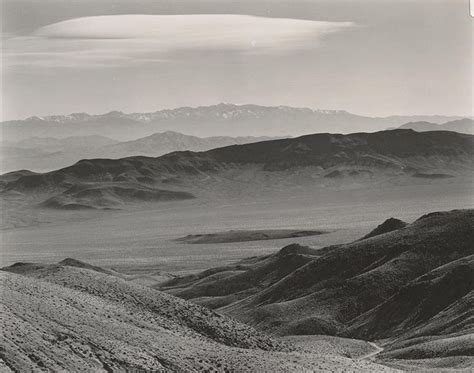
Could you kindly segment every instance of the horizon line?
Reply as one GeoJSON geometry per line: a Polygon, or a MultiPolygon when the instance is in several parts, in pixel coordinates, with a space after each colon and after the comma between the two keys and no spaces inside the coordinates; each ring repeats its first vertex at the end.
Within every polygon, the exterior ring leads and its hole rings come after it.
{"type": "Polygon", "coordinates": [[[293,106],[285,104],[266,105],[262,104],[244,103],[218,102],[218,103],[206,105],[198,105],[194,106],[188,105],[177,106],[170,108],[163,108],[153,111],[135,111],[127,112],[116,109],[104,112],[93,112],[79,111],[60,114],[36,115],[31,115],[27,117],[12,119],[6,119],[0,116],[0,123],[15,121],[22,121],[34,118],[40,118],[40,119],[58,116],[64,116],[64,117],[77,114],[85,114],[91,116],[102,116],[113,113],[119,113],[124,115],[143,114],[149,114],[167,111],[172,111],[186,108],[190,109],[194,109],[215,107],[220,105],[235,106],[239,107],[246,106],[254,106],[266,108],[288,108],[300,110],[310,110],[314,112],[336,112],[345,113],[362,117],[382,119],[386,118],[395,117],[455,117],[471,119],[474,119],[474,114],[467,115],[459,114],[394,114],[379,116],[375,116],[351,112],[344,109],[327,109],[313,108],[305,106],[293,106]]]}

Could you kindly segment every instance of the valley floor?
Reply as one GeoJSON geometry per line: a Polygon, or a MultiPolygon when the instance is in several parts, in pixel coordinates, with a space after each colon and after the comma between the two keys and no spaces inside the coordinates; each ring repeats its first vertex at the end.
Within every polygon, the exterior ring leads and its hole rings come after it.
{"type": "Polygon", "coordinates": [[[0,261],[2,266],[21,261],[57,262],[69,256],[98,265],[112,267],[129,274],[137,275],[170,274],[182,274],[227,264],[254,255],[268,254],[288,244],[295,242],[317,248],[354,240],[361,237],[387,218],[394,217],[410,222],[425,213],[474,206],[472,178],[453,178],[444,180],[426,181],[415,185],[386,183],[365,188],[357,187],[338,190],[322,187],[272,191],[268,191],[263,195],[252,194],[252,185],[238,185],[243,194],[221,196],[216,185],[227,181],[221,180],[209,181],[208,189],[198,199],[126,206],[121,210],[63,211],[35,208],[25,203],[24,196],[12,195],[2,197],[2,225],[4,229],[0,231],[2,246],[0,261]],[[188,235],[207,234],[238,229],[245,230],[291,229],[296,230],[330,230],[330,234],[276,240],[190,245],[174,240],[188,235]]]}
{"type": "Polygon", "coordinates": [[[22,195],[9,195],[3,202],[0,263],[2,267],[18,262],[37,262],[39,267],[26,270],[0,271],[2,349],[0,353],[0,370],[29,370],[35,367],[57,370],[71,370],[79,365],[97,371],[109,371],[115,368],[198,371],[346,371],[377,371],[460,368],[468,370],[474,363],[469,356],[416,359],[385,355],[383,343],[346,338],[315,335],[270,338],[243,324],[202,307],[168,295],[152,288],[172,279],[216,267],[232,265],[246,258],[273,254],[286,245],[297,243],[317,250],[331,245],[352,242],[364,236],[387,218],[396,217],[410,223],[428,212],[474,207],[471,178],[452,178],[440,180],[423,180],[418,184],[373,185],[369,188],[349,187],[338,191],[321,188],[285,191],[281,190],[262,196],[224,196],[214,193],[215,184],[209,184],[209,190],[194,200],[132,205],[116,211],[62,211],[39,209],[25,204],[22,195]],[[214,234],[233,230],[322,230],[330,233],[319,235],[255,241],[187,244],[176,239],[190,235],[214,234]],[[42,266],[46,263],[55,263],[70,256],[107,269],[111,273],[99,273],[95,270],[70,268],[66,265],[42,266]],[[218,329],[217,337],[202,332],[209,326],[218,329]],[[254,341],[250,346],[242,343],[247,340],[254,341]]]}

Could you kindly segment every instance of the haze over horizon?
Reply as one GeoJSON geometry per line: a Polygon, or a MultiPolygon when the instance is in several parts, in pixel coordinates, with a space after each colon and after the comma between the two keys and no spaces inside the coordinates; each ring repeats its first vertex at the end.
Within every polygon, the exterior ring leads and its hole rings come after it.
{"type": "Polygon", "coordinates": [[[249,2],[185,1],[181,2],[115,1],[5,0],[3,6],[3,120],[81,112],[95,114],[117,110],[129,113],[154,111],[185,106],[209,106],[220,102],[245,103],[269,106],[283,105],[316,109],[343,110],[364,116],[417,115],[441,115],[472,116],[472,24],[467,0],[416,1],[404,2],[402,6],[386,1],[375,3],[368,1],[307,1],[249,2]]]}
{"type": "Polygon", "coordinates": [[[206,105],[186,105],[175,107],[164,107],[141,112],[131,111],[125,111],[118,108],[105,111],[96,111],[96,112],[81,110],[83,111],[71,112],[51,113],[43,115],[33,115],[26,117],[6,119],[0,119],[1,122],[5,122],[18,120],[19,121],[28,119],[34,117],[42,118],[58,116],[66,116],[76,114],[87,114],[93,116],[107,115],[113,113],[121,113],[125,115],[144,113],[144,114],[170,110],[171,111],[186,108],[197,109],[201,107],[205,108],[218,106],[221,105],[229,105],[242,106],[253,105],[263,107],[287,107],[297,109],[309,109],[314,111],[329,112],[333,111],[338,112],[345,112],[359,116],[371,118],[407,117],[456,117],[473,118],[473,115],[466,115],[458,114],[446,115],[440,112],[436,113],[422,113],[402,114],[394,113],[385,115],[375,116],[367,115],[363,113],[351,112],[342,108],[338,109],[329,109],[314,107],[293,106],[284,104],[276,105],[261,105],[254,103],[242,103],[220,102],[215,102],[217,103],[206,105]]]}

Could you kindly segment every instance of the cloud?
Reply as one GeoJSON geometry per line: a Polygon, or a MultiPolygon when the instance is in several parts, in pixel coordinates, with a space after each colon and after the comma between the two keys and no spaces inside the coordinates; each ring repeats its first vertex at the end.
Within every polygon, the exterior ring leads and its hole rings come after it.
{"type": "Polygon", "coordinates": [[[4,54],[7,65],[70,66],[94,67],[111,65],[126,66],[143,63],[153,63],[171,58],[185,51],[206,57],[206,52],[230,52],[249,55],[256,54],[286,54],[298,49],[309,49],[318,47],[320,41],[327,34],[346,30],[354,26],[351,22],[328,22],[293,19],[270,18],[241,15],[112,15],[78,18],[64,21],[41,27],[29,35],[10,38],[4,43],[4,54]]]}

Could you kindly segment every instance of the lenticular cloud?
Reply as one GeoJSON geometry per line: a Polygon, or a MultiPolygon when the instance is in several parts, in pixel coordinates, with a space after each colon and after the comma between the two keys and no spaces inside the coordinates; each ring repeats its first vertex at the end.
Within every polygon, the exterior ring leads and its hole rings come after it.
{"type": "Polygon", "coordinates": [[[325,34],[343,29],[353,25],[347,22],[329,22],[289,19],[269,18],[239,15],[113,15],[81,18],[60,22],[40,28],[34,34],[38,36],[53,38],[80,39],[106,39],[139,40],[156,43],[168,49],[191,48],[200,47],[230,49],[242,49],[259,47],[266,48],[297,45],[301,42],[311,40],[315,41],[325,34]]]}
{"type": "Polygon", "coordinates": [[[271,18],[242,15],[111,15],[79,18],[64,21],[41,27],[29,35],[10,39],[7,44],[6,57],[21,63],[57,66],[72,66],[79,64],[84,67],[112,64],[125,65],[158,61],[168,58],[174,53],[183,52],[200,53],[204,51],[214,51],[252,54],[287,53],[295,49],[315,48],[324,35],[353,27],[351,22],[329,22],[293,19],[271,18]]]}

